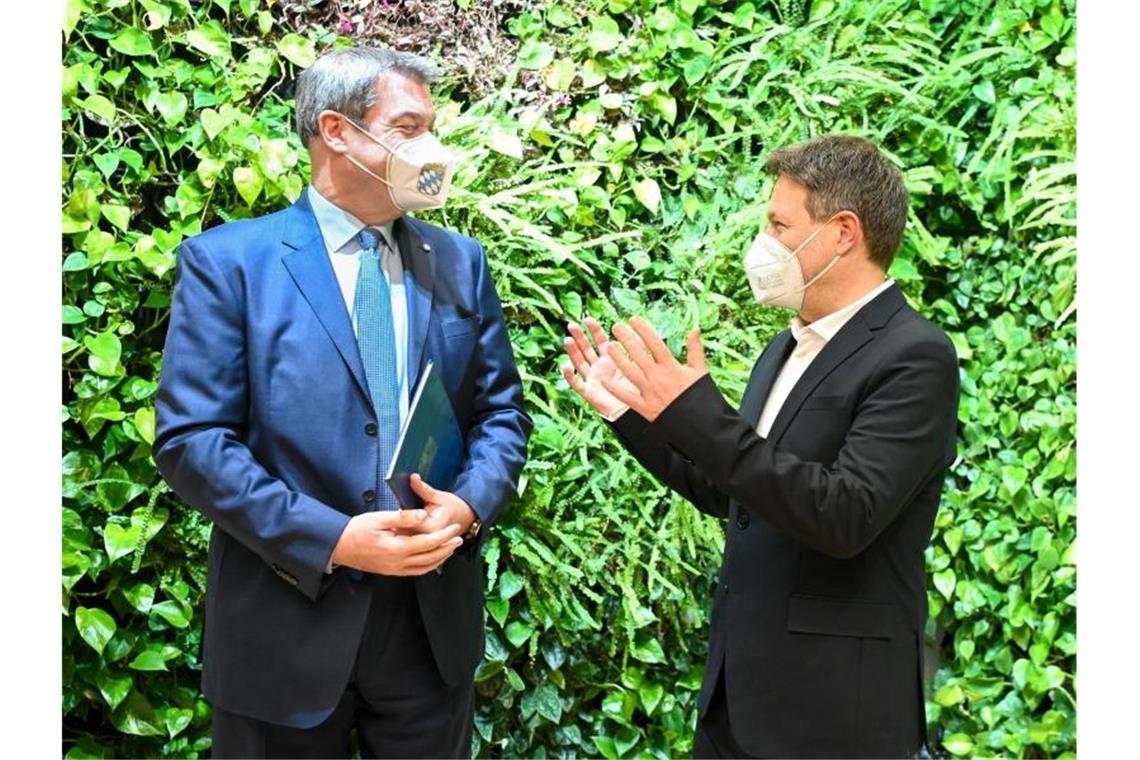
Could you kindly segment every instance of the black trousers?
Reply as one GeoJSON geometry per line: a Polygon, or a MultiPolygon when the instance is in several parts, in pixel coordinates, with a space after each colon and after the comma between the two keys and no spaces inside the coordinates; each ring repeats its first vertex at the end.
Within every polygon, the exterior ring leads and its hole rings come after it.
{"type": "Polygon", "coordinates": [[[272,724],[215,708],[213,712],[213,758],[347,758],[352,750],[352,734],[363,758],[470,758],[473,726],[473,682],[449,687],[442,681],[430,650],[411,579],[373,576],[374,597],[350,681],[333,713],[322,723],[308,730],[272,724]]]}

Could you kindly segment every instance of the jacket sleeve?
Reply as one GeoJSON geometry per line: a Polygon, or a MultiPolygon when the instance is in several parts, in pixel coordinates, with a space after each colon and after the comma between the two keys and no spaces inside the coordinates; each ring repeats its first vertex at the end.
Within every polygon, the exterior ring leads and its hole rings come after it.
{"type": "Polygon", "coordinates": [[[248,383],[244,312],[237,290],[212,257],[190,240],[182,245],[177,263],[176,279],[156,403],[156,435],[152,451],[160,473],[179,496],[267,562],[282,577],[315,602],[331,577],[323,572],[350,517],[320,501],[292,489],[265,470],[245,443],[248,403],[248,383]]]}
{"type": "Polygon", "coordinates": [[[727,495],[701,473],[692,460],[682,454],[653,431],[653,426],[638,413],[630,409],[613,422],[609,423],[621,442],[646,469],[668,487],[692,503],[701,511],[715,517],[727,519],[729,511],[729,500],[727,495]]]}
{"type": "Polygon", "coordinates": [[[516,489],[519,476],[526,459],[527,444],[533,423],[524,410],[521,379],[515,363],[499,297],[493,283],[483,248],[476,243],[476,291],[480,317],[476,364],[475,391],[470,425],[466,434],[467,460],[451,491],[470,505],[483,525],[479,544],[486,540],[487,529],[495,520],[516,489]]]}
{"type": "Polygon", "coordinates": [[[876,372],[834,463],[809,462],[766,441],[728,405],[708,375],[683,392],[650,426],[651,434],[670,443],[687,455],[714,485],[739,501],[741,505],[814,550],[840,559],[858,555],[882,532],[931,476],[947,465],[956,429],[958,375],[956,358],[949,342],[929,340],[909,346],[901,358],[897,354],[876,372]]]}

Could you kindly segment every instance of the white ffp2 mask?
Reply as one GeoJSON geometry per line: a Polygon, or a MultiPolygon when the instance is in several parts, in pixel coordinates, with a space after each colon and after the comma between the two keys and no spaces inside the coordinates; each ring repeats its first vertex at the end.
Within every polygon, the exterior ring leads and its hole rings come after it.
{"type": "Polygon", "coordinates": [[[744,269],[756,300],[761,304],[792,309],[798,312],[802,308],[805,290],[825,275],[841,257],[837,254],[819,274],[806,284],[798,254],[833,219],[829,219],[813,232],[793,251],[775,237],[763,231],[757,235],[744,258],[744,269]]]}

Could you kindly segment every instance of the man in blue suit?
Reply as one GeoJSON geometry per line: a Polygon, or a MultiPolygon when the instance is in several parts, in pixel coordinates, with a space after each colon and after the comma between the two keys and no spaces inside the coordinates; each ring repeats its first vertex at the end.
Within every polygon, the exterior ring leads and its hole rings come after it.
{"type": "Polygon", "coordinates": [[[298,78],[297,129],[312,158],[312,183],[293,206],[263,217],[221,225],[186,241],[181,248],[157,402],[156,463],[175,493],[212,520],[203,642],[203,692],[212,704],[215,757],[346,757],[354,729],[363,756],[452,757],[469,755],[473,717],[473,673],[483,654],[483,573],[479,551],[488,527],[515,491],[531,427],[500,304],[481,245],[470,238],[405,216],[403,212],[443,205],[454,163],[431,133],[435,116],[427,86],[437,73],[430,63],[406,53],[355,47],[326,54],[298,78]],[[425,508],[402,510],[383,480],[415,384],[429,360],[440,373],[465,438],[466,461],[455,483],[412,482],[425,508]]]}

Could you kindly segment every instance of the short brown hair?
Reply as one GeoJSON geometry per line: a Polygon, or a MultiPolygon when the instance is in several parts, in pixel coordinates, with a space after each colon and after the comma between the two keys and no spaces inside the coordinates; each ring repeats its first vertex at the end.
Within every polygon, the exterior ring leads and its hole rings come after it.
{"type": "Polygon", "coordinates": [[[822,136],[803,143],[776,150],[767,160],[765,170],[773,174],[786,176],[807,188],[806,207],[813,221],[823,220],[842,210],[851,211],[859,217],[872,260],[885,270],[889,268],[899,246],[906,223],[909,198],[900,170],[870,141],[856,136],[836,134],[822,136]]]}

